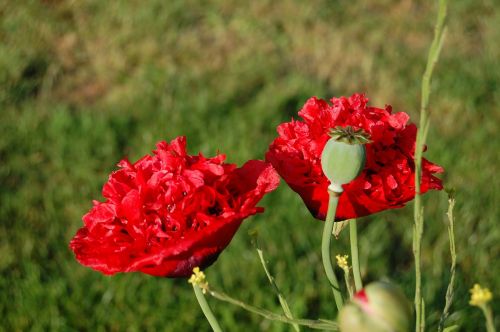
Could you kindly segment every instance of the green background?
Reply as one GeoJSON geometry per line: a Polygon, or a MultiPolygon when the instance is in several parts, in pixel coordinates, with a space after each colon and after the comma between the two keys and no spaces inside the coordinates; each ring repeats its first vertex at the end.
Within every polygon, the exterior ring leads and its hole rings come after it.
{"type": "MultiPolygon", "coordinates": [[[[186,134],[190,153],[215,154],[217,150],[227,154],[228,161],[240,164],[249,159],[262,159],[279,123],[290,120],[309,96],[329,97],[365,92],[374,106],[393,105],[395,111],[406,111],[414,120],[418,117],[420,81],[433,32],[436,9],[434,1],[235,1],[97,1],[0,1],[0,330],[107,331],[210,331],[186,281],[157,278],[140,274],[125,274],[107,277],[77,264],[67,244],[81,224],[81,216],[89,210],[92,199],[101,199],[100,189],[115,165],[124,155],[134,160],[154,149],[155,142],[186,134]]],[[[463,332],[485,329],[481,312],[468,304],[469,290],[476,281],[494,291],[493,308],[498,312],[500,283],[498,257],[500,253],[498,154],[500,51],[499,6],[492,1],[450,1],[449,26],[444,49],[433,79],[431,101],[432,120],[426,157],[445,167],[444,184],[457,189],[456,236],[459,263],[455,299],[449,323],[461,324],[463,332]]],[[[323,223],[313,220],[297,195],[282,182],[280,188],[262,200],[267,212],[247,220],[215,265],[206,270],[211,285],[240,299],[279,312],[280,308],[262,269],[247,232],[256,229],[270,267],[297,317],[335,318],[335,307],[322,267],[319,247],[323,223]]],[[[360,220],[360,248],[364,281],[390,278],[402,285],[409,298],[413,298],[414,275],[411,249],[412,205],[360,220]]],[[[434,330],[444,303],[444,295],[449,276],[449,256],[446,226],[447,197],[445,191],[426,194],[426,221],[423,253],[424,291],[429,329],[434,330]]],[[[228,331],[290,331],[290,326],[270,322],[209,298],[222,325],[228,331]]],[[[335,246],[335,252],[347,253],[345,232],[335,246]]]]}

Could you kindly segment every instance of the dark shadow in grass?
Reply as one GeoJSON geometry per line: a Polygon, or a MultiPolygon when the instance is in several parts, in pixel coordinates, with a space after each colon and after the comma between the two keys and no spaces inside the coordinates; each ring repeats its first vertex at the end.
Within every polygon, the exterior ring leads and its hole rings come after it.
{"type": "Polygon", "coordinates": [[[14,103],[20,103],[27,99],[33,98],[38,94],[48,67],[48,61],[43,55],[38,55],[29,60],[28,62],[17,79],[11,84],[9,95],[14,103]]]}

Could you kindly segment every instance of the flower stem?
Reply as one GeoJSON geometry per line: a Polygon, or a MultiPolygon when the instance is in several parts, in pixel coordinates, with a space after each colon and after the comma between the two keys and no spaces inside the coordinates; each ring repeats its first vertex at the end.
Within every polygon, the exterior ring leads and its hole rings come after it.
{"type": "Polygon", "coordinates": [[[457,259],[455,242],[454,231],[454,218],[453,211],[455,203],[455,199],[452,192],[449,192],[449,203],[447,215],[448,217],[448,222],[447,226],[448,230],[450,251],[451,257],[450,280],[447,289],[445,300],[445,306],[442,313],[438,326],[438,332],[443,331],[445,322],[448,317],[451,306],[453,302],[454,293],[454,289],[456,270],[456,263],[457,259]]]}
{"type": "Polygon", "coordinates": [[[422,78],[421,91],[421,98],[420,121],[419,129],[417,134],[415,152],[415,194],[414,215],[413,238],[413,252],[415,259],[415,299],[414,299],[416,315],[416,332],[423,332],[425,328],[425,319],[424,306],[421,291],[421,248],[424,226],[423,208],[420,195],[421,194],[422,162],[422,156],[430,123],[429,116],[429,101],[431,77],[435,66],[438,60],[443,43],[446,29],[447,0],[439,0],[439,6],[433,40],[428,55],[426,67],[422,78]]]}
{"type": "Polygon", "coordinates": [[[299,319],[291,318],[281,315],[275,313],[268,310],[257,307],[235,299],[224,293],[215,291],[209,288],[208,292],[209,294],[219,300],[232,304],[241,308],[245,310],[261,316],[268,320],[277,321],[284,323],[291,324],[296,324],[308,327],[312,329],[317,329],[329,331],[338,331],[338,325],[333,321],[322,319],[310,320],[312,319],[299,319]]]}
{"type": "MultiPolygon", "coordinates": [[[[281,292],[274,278],[270,273],[268,269],[263,255],[263,251],[257,247],[257,252],[259,256],[262,265],[267,277],[275,292],[277,296],[284,313],[287,318],[293,319],[293,316],[287,301],[283,294],[281,292]]],[[[300,326],[296,323],[292,323],[293,327],[295,331],[300,332],[300,326]]]]}
{"type": "Polygon", "coordinates": [[[345,269],[347,270],[344,270],[344,278],[347,290],[348,290],[349,296],[352,299],[354,295],[355,291],[355,290],[352,283],[352,278],[351,280],[349,269],[345,269]]]}
{"type": "Polygon", "coordinates": [[[357,227],[357,223],[356,219],[349,220],[350,234],[351,256],[355,288],[356,291],[360,291],[363,287],[362,282],[360,271],[359,257],[358,246],[357,227]]]}
{"type": "Polygon", "coordinates": [[[218,322],[209,306],[203,293],[203,291],[198,285],[194,284],[193,285],[193,289],[199,304],[205,316],[211,327],[214,332],[222,332],[222,330],[218,322]]]}
{"type": "Polygon", "coordinates": [[[491,309],[488,305],[484,304],[480,306],[480,307],[486,319],[486,322],[487,332],[496,332],[496,330],[493,321],[493,315],[491,309]]]}
{"type": "Polygon", "coordinates": [[[340,193],[329,190],[329,201],[328,210],[324,226],[322,238],[322,260],[326,275],[331,285],[335,300],[336,305],[339,312],[343,305],[343,300],[341,292],[340,293],[339,283],[335,275],[334,270],[332,263],[331,256],[331,252],[330,248],[331,244],[332,232],[335,219],[336,211],[340,193]]]}

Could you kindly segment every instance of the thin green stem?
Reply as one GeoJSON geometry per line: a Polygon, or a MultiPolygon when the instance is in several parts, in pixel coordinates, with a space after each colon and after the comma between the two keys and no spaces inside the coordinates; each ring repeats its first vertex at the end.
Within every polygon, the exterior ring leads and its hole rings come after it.
{"type": "Polygon", "coordinates": [[[344,270],[344,278],[347,290],[348,290],[349,296],[352,299],[354,295],[354,289],[352,281],[350,274],[349,269],[345,269],[347,270],[344,270]]]}
{"type": "Polygon", "coordinates": [[[212,328],[213,332],[222,332],[222,330],[218,322],[209,306],[208,302],[207,302],[202,289],[197,285],[193,284],[193,289],[199,304],[207,320],[212,328]]]}
{"type": "Polygon", "coordinates": [[[359,254],[358,247],[357,224],[356,218],[349,221],[350,233],[351,256],[353,272],[355,287],[355,291],[359,291],[363,288],[361,276],[360,271],[359,254]]]}
{"type": "Polygon", "coordinates": [[[219,292],[209,289],[208,292],[209,294],[217,299],[237,306],[245,310],[261,316],[269,320],[278,321],[283,323],[292,324],[296,324],[314,329],[317,329],[331,331],[338,331],[338,325],[334,322],[329,320],[319,319],[315,320],[305,319],[295,319],[289,318],[285,316],[277,314],[268,310],[257,307],[238,300],[231,297],[225,293],[219,292]]]}
{"type": "Polygon", "coordinates": [[[453,300],[456,269],[456,263],[457,259],[455,243],[454,230],[454,218],[453,211],[455,203],[455,200],[451,191],[449,194],[449,204],[447,214],[448,218],[448,222],[447,226],[448,230],[449,240],[450,253],[451,257],[450,280],[447,289],[445,300],[445,305],[439,322],[438,329],[439,332],[443,331],[445,321],[449,315],[449,313],[453,300]]]}
{"type": "Polygon", "coordinates": [[[331,242],[333,226],[334,224],[337,206],[340,193],[336,193],[329,190],[329,202],[328,209],[323,231],[322,240],[322,260],[326,275],[330,283],[334,296],[336,305],[339,312],[343,305],[343,300],[342,295],[340,291],[339,283],[335,274],[331,258],[331,242]]]}
{"type": "MultiPolygon", "coordinates": [[[[281,292],[274,278],[270,273],[268,269],[263,255],[263,251],[257,247],[257,251],[262,265],[267,277],[275,292],[277,296],[284,313],[287,318],[294,319],[287,301],[283,294],[281,292]]],[[[294,330],[298,332],[300,331],[299,325],[295,323],[292,323],[294,330]]]]}
{"type": "MultiPolygon", "coordinates": [[[[413,252],[415,260],[415,299],[414,301],[416,317],[416,332],[420,332],[421,328],[421,308],[422,304],[421,289],[421,260],[420,262],[421,255],[420,251],[421,247],[421,242],[422,232],[420,227],[421,223],[420,218],[421,212],[416,212],[415,219],[415,224],[413,228],[413,252]]],[[[416,199],[415,204],[415,208],[417,211],[417,203],[419,206],[416,199]]]]}
{"type": "Polygon", "coordinates": [[[420,126],[417,135],[415,153],[415,196],[414,215],[413,238],[413,252],[415,259],[415,299],[414,299],[416,315],[416,332],[423,332],[425,328],[425,316],[421,291],[422,286],[421,279],[421,248],[424,226],[423,208],[421,198],[422,156],[430,123],[428,107],[429,105],[430,87],[433,70],[438,60],[443,43],[446,29],[447,0],[439,0],[439,6],[433,40],[428,55],[426,67],[422,78],[421,93],[420,126]]]}
{"type": "Polygon", "coordinates": [[[486,319],[486,322],[487,332],[496,332],[496,331],[493,320],[493,316],[491,308],[488,305],[484,304],[480,306],[480,307],[486,319]]]}

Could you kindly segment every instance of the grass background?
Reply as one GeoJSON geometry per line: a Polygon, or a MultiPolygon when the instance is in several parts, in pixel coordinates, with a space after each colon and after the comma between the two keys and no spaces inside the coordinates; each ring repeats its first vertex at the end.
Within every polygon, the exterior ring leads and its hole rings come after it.
{"type": "MultiPolygon", "coordinates": [[[[100,188],[123,155],[135,160],[152,150],[156,141],[186,134],[190,152],[212,155],[218,150],[227,154],[229,161],[241,164],[247,159],[262,158],[278,124],[292,118],[309,96],[331,97],[366,91],[372,105],[392,104],[395,110],[408,112],[416,122],[419,105],[420,79],[432,33],[436,9],[434,1],[391,0],[371,1],[219,1],[170,0],[130,1],[0,0],[0,324],[0,330],[11,331],[157,331],[210,331],[185,280],[166,280],[139,274],[124,274],[109,278],[77,264],[67,244],[81,224],[81,216],[90,208],[92,199],[100,199],[100,188]]],[[[465,332],[485,329],[480,311],[468,305],[468,289],[477,281],[494,291],[494,311],[499,312],[500,269],[497,259],[500,253],[498,155],[500,48],[499,5],[492,0],[463,0],[450,2],[448,37],[434,77],[431,99],[432,122],[426,158],[445,166],[444,184],[457,189],[456,234],[459,265],[455,302],[449,323],[458,323],[465,332]]],[[[206,271],[211,285],[238,298],[280,312],[251,243],[248,232],[256,228],[271,269],[297,317],[335,317],[333,301],[320,261],[321,223],[313,220],[297,196],[283,182],[278,190],[264,198],[265,213],[247,220],[215,265],[206,271]]],[[[365,281],[389,277],[401,284],[409,298],[413,298],[413,270],[411,249],[412,206],[362,219],[360,223],[362,270],[365,281]]],[[[429,330],[434,330],[442,310],[449,273],[449,257],[445,217],[447,198],[445,192],[431,192],[425,196],[426,220],[423,256],[425,297],[429,330]]],[[[268,321],[210,299],[223,327],[229,331],[290,331],[288,326],[268,321]]],[[[347,234],[343,234],[334,250],[346,254],[347,234]]]]}

